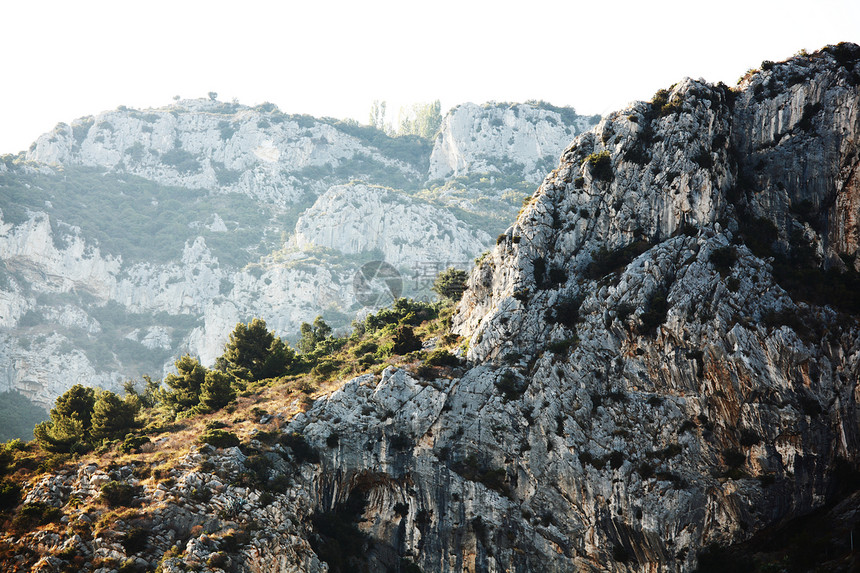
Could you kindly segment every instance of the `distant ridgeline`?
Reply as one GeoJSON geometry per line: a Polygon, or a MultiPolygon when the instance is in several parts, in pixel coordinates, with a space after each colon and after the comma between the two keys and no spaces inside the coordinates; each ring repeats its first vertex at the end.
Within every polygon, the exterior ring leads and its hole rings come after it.
{"type": "Polygon", "coordinates": [[[461,105],[442,116],[438,103],[414,106],[395,129],[385,123],[384,104],[375,103],[371,124],[281,113],[272,103],[251,107],[217,101],[212,93],[209,99],[180,100],[160,109],[136,110],[123,107],[61,125],[38,139],[25,154],[0,157],[0,369],[6,373],[1,390],[17,391],[44,409],[76,382],[118,390],[124,381],[148,374],[159,379],[172,369],[176,356],[188,353],[211,366],[236,323],[262,316],[277,333],[296,342],[299,325],[321,315],[335,330],[345,330],[354,318],[402,296],[431,301],[430,285],[439,271],[449,267],[467,268],[509,224],[572,138],[598,121],[546,103],[461,105]],[[356,295],[356,279],[379,291],[369,298],[356,295]]]}

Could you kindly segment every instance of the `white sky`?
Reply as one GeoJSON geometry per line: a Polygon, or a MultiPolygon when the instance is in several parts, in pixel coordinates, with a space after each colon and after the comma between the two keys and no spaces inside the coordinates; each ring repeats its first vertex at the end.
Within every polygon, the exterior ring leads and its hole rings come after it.
{"type": "Polygon", "coordinates": [[[222,101],[237,99],[248,106],[271,100],[285,112],[356,119],[366,124],[373,99],[388,100],[390,119],[396,119],[398,106],[441,99],[443,111],[462,102],[545,100],[557,105],[572,105],[582,114],[607,113],[688,76],[734,85],[743,72],[765,60],[784,60],[803,48],[810,52],[839,41],[860,42],[860,0],[726,0],[720,1],[552,0],[506,1],[432,0],[427,2],[314,0],[168,1],[25,0],[5,3],[0,11],[0,154],[24,150],[39,135],[64,122],[123,105],[140,108],[167,105],[173,96],[202,97],[215,90],[222,101]]]}

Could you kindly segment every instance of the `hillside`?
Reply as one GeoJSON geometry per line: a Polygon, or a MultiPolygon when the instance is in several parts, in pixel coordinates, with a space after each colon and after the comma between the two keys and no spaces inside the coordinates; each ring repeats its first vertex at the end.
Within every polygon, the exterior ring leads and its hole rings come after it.
{"type": "Polygon", "coordinates": [[[467,267],[511,221],[570,138],[597,121],[547,104],[464,104],[447,113],[435,142],[411,135],[396,137],[358,123],[283,114],[272,104],[249,107],[204,99],[177,101],[161,109],[119,109],[60,125],[37,140],[26,154],[0,160],[0,331],[0,391],[16,391],[44,408],[76,381],[118,390],[122,382],[148,374],[159,379],[171,369],[174,358],[187,351],[211,365],[237,322],[261,316],[281,335],[296,342],[300,324],[321,314],[335,329],[343,329],[366,308],[354,293],[353,281],[364,263],[386,260],[401,275],[401,294],[426,299],[435,274],[448,266],[467,267]]]}
{"type": "MultiPolygon", "coordinates": [[[[105,409],[62,398],[38,443],[4,445],[2,499],[8,521],[0,562],[8,571],[92,568],[99,571],[517,571],[854,571],[858,565],[849,538],[858,521],[860,327],[858,323],[857,182],[860,177],[860,45],[839,44],[750,71],[735,88],[688,79],[613,114],[573,139],[511,226],[499,233],[490,252],[476,261],[457,305],[401,300],[356,322],[349,336],[336,336],[321,322],[303,327],[299,354],[292,355],[258,323],[237,326],[214,370],[182,359],[165,392],[131,394],[124,403],[152,402],[107,439],[105,409]]],[[[297,240],[328,240],[327,206],[348,203],[348,187],[325,194],[297,240]]],[[[350,246],[358,250],[366,235],[349,229],[350,246]]]]}

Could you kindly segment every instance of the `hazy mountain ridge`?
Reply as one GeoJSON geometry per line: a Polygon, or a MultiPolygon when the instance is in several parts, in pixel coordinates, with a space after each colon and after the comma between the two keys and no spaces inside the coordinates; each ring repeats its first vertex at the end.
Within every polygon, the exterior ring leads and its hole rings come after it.
{"type": "Polygon", "coordinates": [[[345,326],[361,307],[353,295],[352,278],[361,263],[392,254],[411,295],[427,294],[428,277],[416,276],[418,264],[466,264],[491,245],[489,231],[506,227],[537,180],[519,170],[524,163],[555,160],[574,129],[588,122],[567,108],[546,109],[532,104],[465,106],[478,126],[515,114],[504,129],[519,137],[517,146],[479,151],[486,142],[472,139],[468,130],[452,136],[443,129],[438,138],[485,156],[499,152],[496,161],[459,169],[458,176],[429,182],[434,143],[416,136],[394,137],[358,123],[283,114],[272,104],[250,107],[203,99],[178,101],[161,109],[139,110],[122,108],[61,125],[38,139],[24,156],[5,156],[0,164],[0,193],[3,197],[0,255],[4,265],[0,317],[6,342],[0,350],[4,390],[18,390],[45,406],[73,382],[80,381],[114,387],[122,380],[148,373],[159,378],[178,353],[191,352],[208,362],[220,354],[226,335],[238,321],[261,315],[283,336],[295,337],[300,323],[322,313],[334,326],[345,326]],[[384,230],[376,242],[350,246],[354,238],[341,237],[333,224],[324,239],[306,230],[321,223],[309,219],[337,189],[347,190],[352,197],[343,216],[357,221],[352,232],[363,236],[369,228],[391,227],[393,212],[408,220],[433,220],[433,225],[384,230]],[[51,316],[78,314],[79,320],[50,332],[51,316]],[[66,374],[45,369],[41,356],[69,364],[66,374]],[[524,141],[536,139],[526,158],[517,159],[524,141]],[[110,320],[115,328],[101,329],[96,315],[110,320]],[[384,197],[392,210],[382,209],[374,197],[384,197]],[[306,231],[299,241],[294,235],[297,223],[306,231]],[[366,181],[368,187],[350,185],[352,180],[366,181]],[[450,255],[441,247],[452,240],[450,255]]]}

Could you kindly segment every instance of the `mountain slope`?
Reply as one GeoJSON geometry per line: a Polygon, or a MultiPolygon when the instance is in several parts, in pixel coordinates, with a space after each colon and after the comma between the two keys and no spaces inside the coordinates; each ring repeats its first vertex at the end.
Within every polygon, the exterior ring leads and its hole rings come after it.
{"type": "MultiPolygon", "coordinates": [[[[44,548],[27,558],[45,567],[98,558],[145,568],[160,560],[162,571],[178,571],[188,566],[253,571],[376,571],[689,571],[732,566],[718,549],[747,541],[740,554],[762,559],[748,567],[813,569],[818,558],[839,570],[854,567],[842,537],[856,522],[856,495],[840,498],[857,485],[860,348],[856,306],[856,247],[846,239],[858,214],[851,201],[858,168],[860,46],[841,44],[756,71],[734,90],[690,79],[614,115],[574,140],[518,218],[473,270],[452,326],[466,341],[468,365],[443,369],[416,364],[410,353],[380,371],[372,370],[301,402],[293,387],[276,387],[238,404],[235,415],[205,420],[242,434],[242,448],[189,447],[186,440],[206,422],[201,418],[156,439],[171,449],[158,458],[171,481],[149,474],[156,448],[114,460],[114,480],[136,486],[140,511],[112,514],[95,506],[95,484],[113,479],[102,468],[80,464],[27,484],[25,500],[59,508],[78,524],[82,514],[102,515],[102,525],[77,537],[50,524],[7,535],[7,564],[26,545],[44,548]],[[841,521],[796,563],[785,563],[767,536],[795,528],[791,520],[817,510],[841,521]],[[132,544],[132,529],[154,523],[160,528],[141,545],[132,544]],[[253,410],[255,401],[276,411],[253,410]]],[[[424,350],[451,346],[453,338],[425,325],[424,350]]]]}
{"type": "Polygon", "coordinates": [[[404,294],[425,298],[435,273],[448,265],[465,266],[492,243],[486,230],[497,232],[511,222],[525,194],[534,190],[534,173],[522,173],[519,164],[555,161],[570,133],[596,119],[579,117],[570,109],[524,104],[474,107],[475,130],[500,114],[512,116],[505,128],[518,145],[498,150],[466,128],[452,135],[444,127],[435,143],[415,136],[391,137],[373,128],[348,122],[284,114],[271,104],[249,107],[208,100],[182,100],[164,108],[141,110],[122,108],[61,125],[38,139],[23,157],[4,157],[0,165],[0,260],[0,366],[5,372],[0,389],[19,390],[44,407],[77,380],[115,389],[124,379],[165,375],[176,355],[189,351],[208,364],[220,354],[227,335],[237,322],[261,315],[282,336],[295,338],[300,324],[322,314],[335,328],[345,328],[363,307],[354,295],[353,280],[363,263],[386,259],[402,276],[404,294]],[[427,183],[433,149],[444,141],[481,158],[502,152],[498,165],[472,164],[469,171],[427,183]],[[335,206],[342,212],[324,214],[333,196],[350,199],[335,206]],[[334,222],[341,217],[360,224],[348,231],[334,222]],[[372,240],[355,242],[368,228],[377,229],[372,240]],[[324,235],[311,231],[328,225],[324,235]]]}

